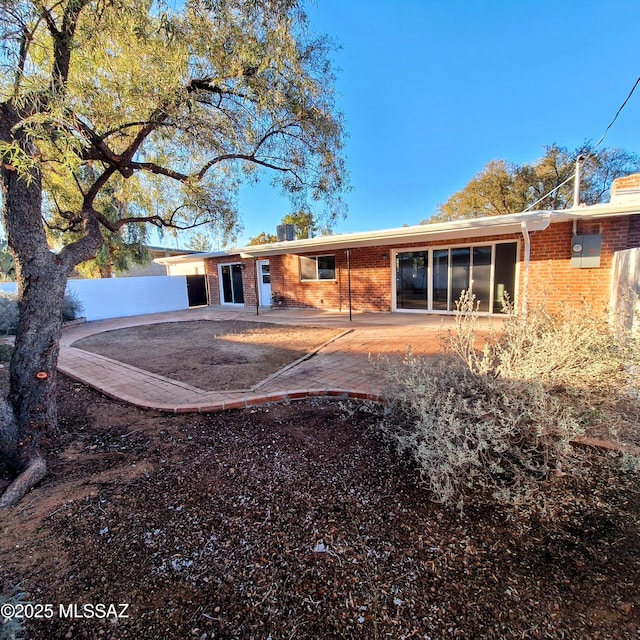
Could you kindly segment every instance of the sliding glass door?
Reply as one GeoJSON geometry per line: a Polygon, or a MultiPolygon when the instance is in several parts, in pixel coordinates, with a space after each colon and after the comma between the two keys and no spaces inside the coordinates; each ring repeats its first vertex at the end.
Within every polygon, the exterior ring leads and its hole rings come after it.
{"type": "Polygon", "coordinates": [[[229,264],[220,266],[221,304],[240,304],[244,303],[242,276],[242,264],[229,264]]]}
{"type": "Polygon", "coordinates": [[[502,300],[505,293],[513,302],[515,291],[515,281],[517,257],[517,242],[445,248],[397,253],[395,266],[396,310],[417,310],[450,312],[455,311],[456,303],[463,291],[470,291],[476,298],[479,312],[502,312],[502,300]]]}
{"type": "Polygon", "coordinates": [[[428,288],[427,284],[428,262],[428,251],[398,253],[396,257],[396,293],[397,309],[409,309],[428,310],[428,288]]]}

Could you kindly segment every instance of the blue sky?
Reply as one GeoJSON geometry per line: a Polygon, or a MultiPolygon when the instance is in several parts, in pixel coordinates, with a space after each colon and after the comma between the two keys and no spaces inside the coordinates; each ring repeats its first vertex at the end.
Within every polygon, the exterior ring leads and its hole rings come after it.
{"type": "MultiPolygon", "coordinates": [[[[463,187],[488,161],[500,158],[519,163],[533,161],[543,155],[543,147],[553,143],[573,149],[587,139],[596,143],[640,75],[640,3],[635,0],[492,0],[320,0],[308,10],[313,30],[329,34],[341,48],[332,56],[337,72],[338,107],[344,115],[348,134],[346,156],[353,189],[347,196],[348,216],[335,227],[336,232],[365,231],[418,223],[435,212],[435,206],[463,187]]],[[[266,186],[243,189],[239,203],[244,230],[238,238],[239,245],[262,230],[272,232],[289,209],[288,202],[266,186]]],[[[640,92],[638,88],[601,145],[640,152],[640,92]]]]}

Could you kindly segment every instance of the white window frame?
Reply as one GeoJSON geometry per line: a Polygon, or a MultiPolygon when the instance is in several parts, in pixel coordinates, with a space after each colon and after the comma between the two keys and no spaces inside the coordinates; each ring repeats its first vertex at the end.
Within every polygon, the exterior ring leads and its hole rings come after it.
{"type": "Polygon", "coordinates": [[[306,255],[299,255],[299,272],[300,282],[329,282],[336,281],[337,269],[336,254],[321,254],[312,256],[306,255]],[[333,258],[334,262],[333,273],[333,277],[329,278],[319,278],[318,258],[333,258]],[[304,278],[302,264],[303,259],[313,261],[315,262],[315,278],[304,278]]]}
{"type": "MultiPolygon", "coordinates": [[[[470,248],[492,246],[491,281],[491,294],[489,302],[489,311],[481,312],[477,315],[488,316],[503,316],[504,314],[492,312],[495,271],[495,245],[516,243],[515,283],[514,300],[510,301],[517,307],[519,288],[521,239],[513,239],[496,240],[487,242],[463,242],[455,244],[449,244],[429,246],[421,246],[399,247],[391,250],[391,272],[390,276],[392,311],[400,313],[425,313],[437,315],[455,315],[455,310],[433,310],[433,280],[432,276],[433,262],[433,251],[448,250],[459,248],[470,248]],[[403,309],[397,307],[396,270],[397,254],[421,251],[428,253],[428,262],[427,309],[403,309]]],[[[451,270],[449,266],[448,280],[449,296],[451,289],[451,270]]],[[[473,279],[473,270],[470,277],[473,279]]]]}

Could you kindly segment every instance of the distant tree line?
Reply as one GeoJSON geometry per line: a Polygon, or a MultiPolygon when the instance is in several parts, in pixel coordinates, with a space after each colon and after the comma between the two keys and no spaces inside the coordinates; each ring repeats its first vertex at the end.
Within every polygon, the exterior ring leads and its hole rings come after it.
{"type": "Polygon", "coordinates": [[[438,205],[435,214],[422,223],[518,213],[529,208],[558,210],[572,206],[574,185],[572,177],[576,169],[577,158],[582,157],[580,172],[580,204],[591,205],[606,201],[613,179],[636,172],[640,172],[640,155],[621,149],[606,149],[594,150],[588,142],[573,151],[556,145],[546,146],[544,156],[533,163],[517,164],[502,160],[492,160],[461,190],[455,193],[444,203],[438,205]]]}

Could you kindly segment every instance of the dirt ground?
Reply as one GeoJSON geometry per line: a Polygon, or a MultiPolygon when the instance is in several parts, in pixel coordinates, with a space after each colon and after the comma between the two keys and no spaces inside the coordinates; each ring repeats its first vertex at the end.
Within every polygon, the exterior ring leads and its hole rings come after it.
{"type": "Polygon", "coordinates": [[[313,351],[329,340],[340,334],[341,330],[314,327],[301,327],[233,320],[223,321],[208,321],[204,320],[138,326],[101,333],[76,341],[72,346],[102,355],[163,376],[186,383],[206,391],[247,389],[299,358],[313,351]]]}
{"type": "Polygon", "coordinates": [[[630,640],[640,633],[640,482],[638,474],[614,475],[615,456],[585,451],[592,468],[585,477],[556,477],[546,485],[544,496],[555,509],[545,518],[519,519],[505,510],[478,507],[459,515],[432,503],[413,472],[379,437],[376,412],[359,405],[319,400],[207,415],[170,415],[140,410],[109,399],[63,377],[59,387],[61,436],[50,456],[51,474],[16,507],[3,514],[0,524],[0,586],[4,595],[18,589],[30,603],[53,604],[52,617],[27,622],[28,637],[37,640],[88,638],[97,640],[326,639],[593,639],[630,640]],[[82,617],[92,609],[68,610],[69,604],[129,604],[125,612],[118,606],[107,620],[82,617]]]}

